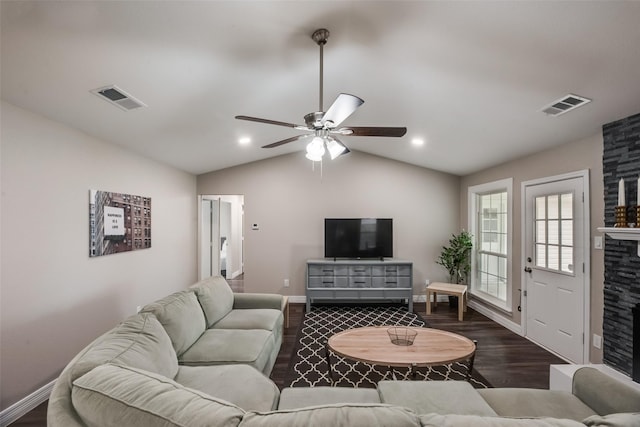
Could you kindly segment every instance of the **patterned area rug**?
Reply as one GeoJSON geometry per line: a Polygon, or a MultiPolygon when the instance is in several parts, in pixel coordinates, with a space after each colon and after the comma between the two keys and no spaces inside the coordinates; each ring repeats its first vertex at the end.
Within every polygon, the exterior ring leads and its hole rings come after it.
{"type": "MultiPolygon", "coordinates": [[[[311,313],[305,313],[303,321],[297,335],[297,342],[284,386],[295,387],[331,386],[325,354],[325,343],[330,336],[345,329],[368,326],[392,325],[422,327],[427,326],[425,322],[419,315],[407,311],[405,307],[388,306],[360,307],[321,306],[312,308],[311,313]]],[[[393,374],[386,366],[376,366],[361,362],[351,361],[331,353],[331,359],[337,386],[360,387],[374,388],[381,379],[393,379],[393,374]]],[[[467,371],[467,363],[456,362],[452,364],[417,369],[416,380],[465,380],[467,371]]],[[[470,382],[475,388],[489,388],[489,383],[473,370],[470,382]]],[[[394,368],[395,374],[397,380],[410,380],[409,369],[394,368]]]]}

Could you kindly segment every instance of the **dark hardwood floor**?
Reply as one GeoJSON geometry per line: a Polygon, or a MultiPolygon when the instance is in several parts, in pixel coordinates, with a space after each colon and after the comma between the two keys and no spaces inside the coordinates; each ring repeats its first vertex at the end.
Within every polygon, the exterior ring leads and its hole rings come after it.
{"type": "MultiPolygon", "coordinates": [[[[414,311],[421,315],[430,327],[451,331],[478,341],[474,369],[484,377],[494,387],[520,387],[549,389],[549,364],[562,364],[566,362],[524,338],[514,333],[477,312],[469,308],[462,322],[457,321],[457,308],[451,308],[447,303],[441,303],[426,317],[426,303],[414,303],[414,311]]],[[[285,329],[282,347],[270,378],[282,389],[296,341],[297,331],[302,319],[305,306],[301,304],[290,304],[290,327],[285,329]]]]}
{"type": "MultiPolygon", "coordinates": [[[[430,316],[426,316],[424,303],[414,303],[414,310],[425,319],[430,327],[451,331],[479,341],[474,367],[493,387],[523,387],[547,389],[549,385],[549,364],[561,364],[566,362],[471,309],[465,314],[463,323],[457,320],[457,309],[440,303],[430,316]]],[[[282,346],[270,378],[282,389],[296,340],[297,330],[302,320],[305,304],[290,304],[290,327],[285,329],[282,346]]],[[[15,422],[11,426],[46,426],[46,411],[47,401],[15,422]]]]}

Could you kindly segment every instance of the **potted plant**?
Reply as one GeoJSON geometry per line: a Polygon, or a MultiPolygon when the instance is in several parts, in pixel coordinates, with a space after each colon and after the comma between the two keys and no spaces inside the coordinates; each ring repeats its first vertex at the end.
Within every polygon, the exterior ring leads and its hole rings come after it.
{"type": "MultiPolygon", "coordinates": [[[[471,261],[470,257],[473,244],[472,240],[473,236],[464,230],[458,234],[453,234],[449,242],[449,247],[443,246],[442,250],[436,262],[447,269],[450,283],[459,284],[463,283],[466,284],[468,275],[471,269],[471,261]]],[[[449,297],[450,304],[457,303],[456,297],[449,297]]]]}

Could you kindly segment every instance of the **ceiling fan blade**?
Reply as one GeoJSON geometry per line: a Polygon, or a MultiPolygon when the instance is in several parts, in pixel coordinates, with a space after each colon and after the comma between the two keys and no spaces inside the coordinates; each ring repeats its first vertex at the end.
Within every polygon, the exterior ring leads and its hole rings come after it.
{"type": "Polygon", "coordinates": [[[401,137],[405,135],[407,131],[407,127],[346,127],[338,130],[337,132],[343,135],[358,136],[365,136],[388,137],[401,137]]]}
{"type": "Polygon", "coordinates": [[[297,136],[296,136],[281,140],[261,147],[264,148],[272,148],[289,143],[289,142],[293,142],[297,140],[305,137],[309,135],[299,135],[297,136]]]}
{"type": "Polygon", "coordinates": [[[331,128],[335,128],[347,118],[360,106],[365,102],[362,99],[353,95],[342,93],[340,93],[334,102],[329,108],[322,118],[322,122],[325,127],[331,128]]]}
{"type": "MultiPolygon", "coordinates": [[[[284,122],[277,121],[249,116],[239,115],[234,117],[237,119],[256,122],[275,125],[294,128],[301,127],[300,125],[284,122]]],[[[303,126],[304,129],[307,126],[303,126]]]]}

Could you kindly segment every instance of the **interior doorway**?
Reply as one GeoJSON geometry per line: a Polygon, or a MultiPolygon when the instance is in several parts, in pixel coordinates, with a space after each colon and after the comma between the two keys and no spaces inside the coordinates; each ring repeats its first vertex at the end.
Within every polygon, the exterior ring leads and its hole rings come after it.
{"type": "Polygon", "coordinates": [[[243,249],[244,232],[243,225],[244,195],[200,195],[199,200],[199,229],[198,233],[199,237],[198,253],[199,275],[200,280],[215,275],[221,275],[228,279],[233,279],[243,274],[244,270],[243,249]]]}
{"type": "Polygon", "coordinates": [[[589,274],[589,193],[588,170],[523,183],[523,273],[522,282],[524,286],[523,323],[525,336],[532,341],[552,351],[570,362],[581,363],[588,362],[590,281],[589,274]]]}

